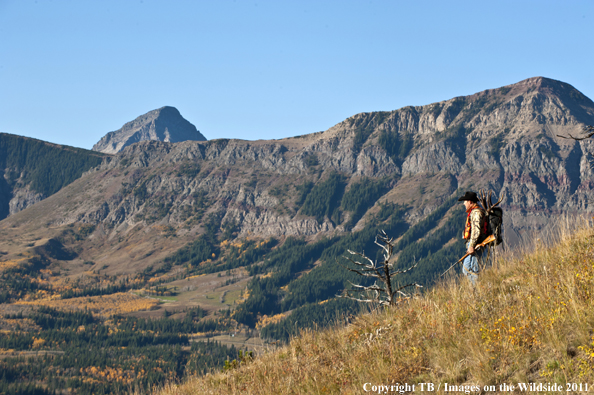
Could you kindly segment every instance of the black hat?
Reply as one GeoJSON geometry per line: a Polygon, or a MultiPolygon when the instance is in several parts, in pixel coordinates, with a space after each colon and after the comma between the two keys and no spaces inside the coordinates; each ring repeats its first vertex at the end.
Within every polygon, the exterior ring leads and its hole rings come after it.
{"type": "Polygon", "coordinates": [[[478,202],[478,197],[476,193],[471,191],[466,191],[466,193],[462,196],[458,198],[458,201],[470,201],[476,203],[478,202]]]}

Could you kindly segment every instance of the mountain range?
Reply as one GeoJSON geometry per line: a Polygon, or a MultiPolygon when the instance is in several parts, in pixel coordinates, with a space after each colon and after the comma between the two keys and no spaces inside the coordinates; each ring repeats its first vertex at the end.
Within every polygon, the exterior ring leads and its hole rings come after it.
{"type": "MultiPolygon", "coordinates": [[[[144,184],[150,196],[158,193],[170,206],[161,221],[176,227],[182,224],[179,212],[193,205],[191,195],[199,191],[213,200],[207,212],[223,212],[223,222],[236,221],[240,235],[256,234],[262,237],[288,235],[308,236],[345,231],[345,220],[332,220],[331,215],[319,216],[305,215],[292,201],[291,196],[279,196],[278,189],[294,189],[299,182],[320,183],[331,171],[345,176],[345,190],[357,180],[390,178],[390,186],[375,202],[394,202],[407,206],[406,221],[413,224],[434,209],[457,188],[491,188],[503,196],[510,233],[539,228],[550,213],[586,211],[591,197],[591,146],[589,140],[578,142],[561,139],[558,135],[579,134],[584,125],[593,123],[594,109],[591,101],[570,85],[544,78],[532,78],[516,84],[425,106],[404,108],[390,112],[361,113],[349,118],[326,131],[287,139],[258,142],[220,139],[207,142],[192,142],[188,140],[204,140],[203,136],[172,107],[165,107],[148,113],[127,124],[119,131],[109,133],[94,146],[94,150],[119,154],[106,159],[99,168],[84,178],[89,181],[107,173],[118,179],[110,183],[110,188],[124,194],[117,203],[110,193],[93,205],[86,201],[76,212],[61,213],[62,222],[83,221],[100,221],[126,227],[145,226],[147,222],[134,219],[150,209],[131,196],[122,185],[136,185],[146,172],[154,176],[144,184]],[[195,174],[165,174],[156,168],[158,164],[162,168],[192,168],[195,174]],[[188,126],[191,132],[169,132],[180,125],[188,126]],[[166,144],[167,140],[186,141],[179,144],[166,144]],[[174,188],[181,188],[181,194],[172,196],[174,188]],[[130,148],[133,139],[141,141],[130,148]]],[[[341,210],[344,218],[353,217],[348,210],[341,210]]]]}
{"type": "MultiPolygon", "coordinates": [[[[590,213],[594,195],[593,142],[559,137],[580,135],[586,125],[594,125],[594,103],[569,84],[539,76],[510,85],[423,106],[411,106],[392,111],[359,113],[325,131],[277,140],[250,141],[223,139],[207,140],[173,108],[165,107],[148,113],[101,139],[90,152],[8,135],[0,135],[0,149],[16,153],[0,163],[5,178],[0,188],[0,207],[5,217],[0,223],[0,270],[26,265],[43,271],[43,280],[50,284],[44,293],[25,296],[9,287],[0,311],[19,311],[32,302],[58,309],[73,305],[64,295],[77,296],[83,307],[96,294],[140,302],[157,291],[176,295],[173,300],[124,312],[139,316],[171,315],[182,318],[189,307],[201,307],[211,316],[222,311],[248,331],[258,329],[262,338],[284,340],[303,327],[333,323],[335,311],[354,311],[354,305],[335,298],[350,282],[362,281],[335,264],[348,249],[375,253],[374,236],[382,229],[396,239],[396,264],[404,268],[418,261],[418,268],[401,279],[428,285],[465,251],[460,236],[466,215],[456,198],[467,190],[490,189],[503,198],[505,246],[542,231],[558,217],[590,213]],[[59,163],[76,163],[77,172],[42,173],[51,157],[59,163]],[[45,155],[31,155],[24,161],[17,152],[39,153],[42,148],[45,155]],[[49,187],[38,182],[50,179],[49,187]]],[[[114,314],[95,304],[96,314],[114,314]]]]}

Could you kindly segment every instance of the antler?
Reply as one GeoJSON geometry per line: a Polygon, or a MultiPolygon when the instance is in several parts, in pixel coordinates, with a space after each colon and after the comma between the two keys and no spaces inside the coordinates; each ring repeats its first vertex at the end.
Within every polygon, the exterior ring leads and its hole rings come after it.
{"type": "MultiPolygon", "coordinates": [[[[498,199],[496,203],[491,205],[489,208],[489,210],[497,206],[502,202],[504,198],[503,193],[499,199],[498,199]]],[[[490,191],[489,201],[490,200],[491,202],[491,194],[495,196],[496,196],[494,192],[492,191],[490,191]]]]}
{"type": "Polygon", "coordinates": [[[488,210],[488,206],[487,197],[485,191],[482,189],[480,189],[479,192],[479,201],[484,210],[486,211],[488,210]]]}
{"type": "Polygon", "coordinates": [[[495,207],[499,205],[503,200],[503,194],[495,204],[492,204],[492,199],[495,194],[491,189],[487,192],[481,189],[479,192],[479,199],[482,206],[485,211],[489,212],[495,207]]]}

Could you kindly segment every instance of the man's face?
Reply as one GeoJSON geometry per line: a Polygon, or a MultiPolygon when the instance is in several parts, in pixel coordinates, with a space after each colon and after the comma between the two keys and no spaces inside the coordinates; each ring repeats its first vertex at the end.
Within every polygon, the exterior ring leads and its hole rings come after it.
{"type": "Polygon", "coordinates": [[[462,203],[464,203],[464,206],[467,211],[470,207],[471,207],[472,203],[471,201],[466,200],[462,203]]]}

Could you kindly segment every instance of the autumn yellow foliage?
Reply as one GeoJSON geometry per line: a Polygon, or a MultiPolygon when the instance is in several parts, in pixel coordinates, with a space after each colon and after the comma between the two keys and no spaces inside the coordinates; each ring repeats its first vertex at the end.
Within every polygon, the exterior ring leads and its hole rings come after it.
{"type": "Polygon", "coordinates": [[[0,261],[0,272],[18,266],[19,262],[21,262],[28,258],[22,258],[20,259],[14,260],[0,261]]]}
{"type": "Polygon", "coordinates": [[[33,342],[32,347],[33,349],[37,349],[41,347],[42,347],[45,342],[45,340],[41,338],[39,338],[33,337],[33,342]]]}
{"type": "Polygon", "coordinates": [[[45,306],[61,310],[81,310],[86,309],[103,317],[110,317],[114,315],[124,314],[137,311],[149,310],[158,304],[158,300],[138,296],[131,293],[125,293],[121,292],[109,295],[104,295],[66,299],[57,299],[51,298],[28,301],[20,301],[18,304],[32,305],[37,306],[45,306]]]}
{"type": "Polygon", "coordinates": [[[134,372],[129,370],[125,371],[121,368],[113,368],[109,367],[99,368],[94,366],[90,366],[92,367],[80,368],[80,374],[94,379],[100,382],[104,381],[117,382],[121,382],[125,384],[130,384],[134,379],[137,375],[134,372]]]}
{"type": "Polygon", "coordinates": [[[263,315],[256,325],[256,329],[260,329],[267,325],[275,323],[277,323],[288,315],[287,313],[282,313],[271,316],[263,315]]]}

